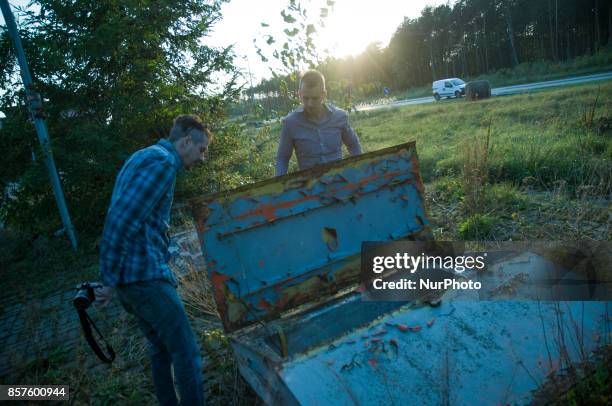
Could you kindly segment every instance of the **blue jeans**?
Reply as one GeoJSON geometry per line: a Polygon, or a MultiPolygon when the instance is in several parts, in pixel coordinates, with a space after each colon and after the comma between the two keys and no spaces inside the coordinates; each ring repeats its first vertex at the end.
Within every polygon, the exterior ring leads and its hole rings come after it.
{"type": "Polygon", "coordinates": [[[174,287],[169,282],[157,280],[132,283],[117,287],[118,296],[126,311],[136,316],[140,327],[148,340],[152,368],[153,380],[157,397],[161,405],[178,405],[177,397],[171,371],[171,365],[174,369],[174,376],[181,405],[204,405],[202,367],[199,347],[188,320],[182,303],[174,287]]]}

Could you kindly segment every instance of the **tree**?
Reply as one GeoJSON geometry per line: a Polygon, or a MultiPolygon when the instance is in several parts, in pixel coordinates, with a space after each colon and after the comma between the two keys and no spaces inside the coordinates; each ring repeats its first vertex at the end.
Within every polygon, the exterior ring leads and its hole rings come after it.
{"type": "MultiPolygon", "coordinates": [[[[173,117],[181,113],[198,113],[219,137],[212,145],[211,155],[233,143],[236,135],[222,125],[226,104],[236,96],[235,75],[231,49],[215,49],[204,44],[203,39],[213,24],[219,20],[222,1],[189,0],[160,2],[148,0],[40,0],[40,12],[22,12],[20,32],[36,86],[45,99],[47,119],[54,154],[69,207],[79,233],[99,233],[116,175],[124,159],[132,152],[167,136],[173,117]],[[218,72],[230,77],[224,84],[216,83],[213,79],[218,72]]],[[[0,110],[7,116],[0,134],[0,148],[7,152],[0,157],[0,176],[4,193],[0,202],[8,224],[32,232],[48,232],[60,227],[53,208],[53,197],[40,160],[31,158],[39,156],[34,129],[27,122],[22,85],[17,76],[15,59],[11,57],[0,62],[0,87],[4,92],[0,104],[0,110]],[[10,194],[6,193],[7,185],[12,185],[10,194]]],[[[216,190],[223,184],[230,186],[238,183],[238,165],[221,167],[221,162],[215,161],[191,176],[177,192],[216,190]],[[204,175],[213,171],[215,180],[204,175]]],[[[0,38],[0,55],[13,55],[4,26],[0,38]]]]}
{"type": "MultiPolygon", "coordinates": [[[[428,84],[434,79],[453,76],[468,78],[493,71],[514,67],[521,61],[527,63],[544,60],[557,61],[583,55],[611,43],[612,33],[612,8],[608,3],[597,0],[458,0],[447,4],[425,7],[418,18],[405,18],[397,28],[386,48],[370,45],[360,56],[341,58],[328,57],[318,62],[318,68],[324,72],[335,101],[344,104],[343,100],[374,95],[381,84],[399,89],[428,84]]],[[[297,82],[295,75],[287,74],[262,83],[253,90],[266,89],[260,96],[272,94],[276,106],[280,100],[283,89],[293,89],[297,82]],[[286,86],[273,81],[281,78],[286,82],[286,86]]],[[[296,25],[299,19],[297,15],[289,24],[296,25]]],[[[297,35],[298,31],[289,28],[288,33],[297,35]]],[[[272,47],[278,48],[275,38],[272,47]]],[[[291,3],[297,7],[299,3],[295,1],[291,3]]],[[[295,45],[304,43],[296,40],[295,45]]]]}
{"type": "Polygon", "coordinates": [[[500,12],[504,14],[506,24],[506,28],[509,42],[510,46],[512,61],[512,66],[518,65],[518,60],[517,53],[514,40],[514,30],[512,20],[512,9],[511,4],[512,0],[502,0],[500,4],[500,12]]]}
{"type": "MultiPolygon", "coordinates": [[[[287,5],[280,13],[286,27],[281,37],[276,37],[269,32],[260,37],[265,40],[263,44],[256,38],[252,40],[263,63],[267,63],[272,58],[277,64],[269,64],[269,68],[274,79],[279,79],[279,91],[285,102],[280,114],[285,114],[294,108],[299,102],[297,95],[300,72],[317,67],[324,60],[325,51],[317,49],[315,42],[317,31],[325,25],[325,20],[336,2],[332,0],[326,0],[326,7],[320,8],[318,17],[308,17],[307,5],[311,5],[310,0],[288,0],[287,5]]],[[[262,29],[270,29],[269,23],[261,22],[262,29]]]]}

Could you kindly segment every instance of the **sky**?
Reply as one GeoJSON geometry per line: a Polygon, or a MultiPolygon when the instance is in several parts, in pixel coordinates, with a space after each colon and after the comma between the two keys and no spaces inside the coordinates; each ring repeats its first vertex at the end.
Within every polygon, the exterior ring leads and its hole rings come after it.
{"type": "MultiPolygon", "coordinates": [[[[325,21],[325,27],[318,31],[317,45],[318,49],[328,49],[331,56],[338,57],[360,54],[371,42],[379,42],[386,47],[391,37],[405,17],[414,18],[418,17],[422,9],[428,5],[434,6],[448,2],[449,0],[336,0],[325,21]]],[[[257,54],[253,42],[254,38],[262,39],[264,34],[269,33],[277,38],[282,37],[282,30],[288,27],[283,21],[280,12],[287,7],[289,0],[232,0],[222,6],[222,20],[212,27],[211,35],[203,40],[206,44],[221,47],[233,45],[236,57],[235,63],[244,75],[240,83],[257,84],[261,79],[272,77],[270,68],[263,63],[257,54]],[[261,26],[261,22],[269,24],[268,29],[261,26]]],[[[326,7],[326,0],[301,0],[302,5],[306,8],[308,16],[318,16],[321,7],[326,7]]],[[[29,0],[8,0],[12,6],[26,6],[29,0]]],[[[0,14],[0,24],[4,24],[4,20],[0,14]]],[[[263,48],[267,50],[271,55],[271,48],[263,48]]]]}
{"type": "MultiPolygon", "coordinates": [[[[29,4],[29,0],[8,0],[9,4],[14,12],[15,12],[15,7],[25,7],[29,4]]],[[[4,25],[5,24],[5,20],[3,15],[0,11],[0,25],[4,25]]]]}
{"type": "MultiPolygon", "coordinates": [[[[378,41],[385,47],[405,17],[416,18],[427,5],[447,4],[447,0],[336,0],[325,21],[325,27],[319,31],[319,47],[329,49],[329,54],[335,57],[360,54],[370,43],[378,41]]],[[[263,63],[257,54],[253,42],[253,38],[261,38],[263,33],[274,32],[281,37],[283,29],[287,27],[283,22],[280,12],[287,6],[289,0],[233,0],[222,6],[223,19],[214,26],[211,36],[204,41],[208,44],[218,46],[234,45],[236,56],[236,64],[244,73],[247,80],[251,76],[255,85],[261,78],[271,77],[270,69],[263,63]],[[262,21],[269,24],[270,28],[261,28],[262,21]]],[[[302,0],[302,4],[307,8],[307,15],[318,16],[320,8],[325,6],[325,0],[302,0]]]]}

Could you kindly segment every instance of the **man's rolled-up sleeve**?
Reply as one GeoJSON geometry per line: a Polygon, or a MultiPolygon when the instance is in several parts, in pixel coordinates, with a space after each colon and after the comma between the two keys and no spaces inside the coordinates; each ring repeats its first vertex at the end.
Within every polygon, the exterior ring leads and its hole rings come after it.
{"type": "Polygon", "coordinates": [[[348,116],[342,130],[342,141],[346,146],[349,153],[352,156],[358,155],[362,153],[360,142],[358,137],[350,125],[348,121],[348,116]]]}
{"type": "Polygon", "coordinates": [[[275,176],[280,176],[286,174],[288,170],[288,166],[293,152],[293,144],[287,122],[286,120],[283,120],[280,136],[279,146],[277,151],[275,171],[275,176]]]}

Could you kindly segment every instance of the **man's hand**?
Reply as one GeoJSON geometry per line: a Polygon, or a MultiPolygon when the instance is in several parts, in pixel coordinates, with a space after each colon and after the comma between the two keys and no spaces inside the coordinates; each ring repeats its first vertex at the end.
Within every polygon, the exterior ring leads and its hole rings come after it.
{"type": "Polygon", "coordinates": [[[103,308],[107,306],[110,302],[112,298],[114,291],[113,287],[102,286],[102,287],[95,288],[95,295],[96,299],[94,302],[94,306],[97,308],[103,308]]]}

